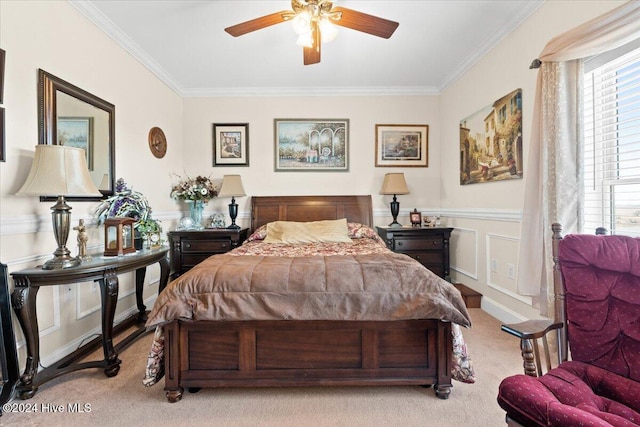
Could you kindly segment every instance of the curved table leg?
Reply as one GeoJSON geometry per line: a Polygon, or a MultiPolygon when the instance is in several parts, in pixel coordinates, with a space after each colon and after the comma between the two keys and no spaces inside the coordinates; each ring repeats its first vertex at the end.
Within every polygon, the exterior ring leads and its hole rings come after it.
{"type": "Polygon", "coordinates": [[[162,292],[168,283],[170,272],[170,265],[169,260],[166,256],[159,261],[160,271],[161,269],[158,293],[162,292]]]}
{"type": "Polygon", "coordinates": [[[146,274],[146,267],[143,267],[136,270],[135,275],[135,279],[136,287],[135,285],[136,298],[136,302],[138,310],[138,321],[142,322],[146,321],[146,307],[143,302],[143,295],[144,281],[146,274]]]}
{"type": "Polygon", "coordinates": [[[20,325],[25,336],[27,355],[25,369],[17,386],[18,393],[18,397],[22,399],[29,399],[35,395],[37,388],[33,383],[38,371],[39,359],[39,335],[37,318],[36,313],[36,299],[39,287],[30,287],[27,278],[16,280],[14,291],[12,293],[12,304],[20,325]]]}
{"type": "Polygon", "coordinates": [[[115,269],[106,271],[103,278],[99,282],[101,290],[102,306],[102,342],[106,367],[104,371],[106,376],[111,377],[115,376],[119,371],[121,362],[118,358],[113,345],[113,324],[117,302],[119,282],[115,269]]]}

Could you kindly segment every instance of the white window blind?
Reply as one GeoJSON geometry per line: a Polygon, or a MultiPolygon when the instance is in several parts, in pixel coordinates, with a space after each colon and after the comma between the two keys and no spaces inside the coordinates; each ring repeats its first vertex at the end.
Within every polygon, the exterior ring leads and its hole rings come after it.
{"type": "Polygon", "coordinates": [[[636,48],[614,58],[603,64],[597,64],[597,69],[587,63],[584,82],[584,174],[585,178],[584,223],[585,232],[592,232],[598,227],[606,227],[610,234],[622,234],[640,237],[640,49],[636,48]]]}

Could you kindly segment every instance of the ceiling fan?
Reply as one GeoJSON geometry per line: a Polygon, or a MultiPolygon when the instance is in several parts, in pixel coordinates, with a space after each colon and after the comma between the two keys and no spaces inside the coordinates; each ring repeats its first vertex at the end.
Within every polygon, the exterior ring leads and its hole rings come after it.
{"type": "Polygon", "coordinates": [[[294,28],[299,35],[298,44],[303,44],[303,55],[304,65],[319,63],[321,54],[321,41],[328,41],[335,33],[336,29],[331,24],[352,29],[387,39],[393,34],[399,23],[343,7],[333,7],[333,2],[328,0],[291,0],[292,11],[286,10],[267,15],[225,28],[225,31],[235,37],[239,36],[289,20],[293,21],[294,28]]]}

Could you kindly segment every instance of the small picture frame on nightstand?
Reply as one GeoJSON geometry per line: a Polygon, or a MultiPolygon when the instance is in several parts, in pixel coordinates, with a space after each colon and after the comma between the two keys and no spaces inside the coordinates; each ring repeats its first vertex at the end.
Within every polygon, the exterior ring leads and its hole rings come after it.
{"type": "Polygon", "coordinates": [[[410,221],[412,226],[415,227],[420,227],[422,222],[422,219],[421,212],[418,212],[415,208],[414,211],[410,213],[410,221]]]}

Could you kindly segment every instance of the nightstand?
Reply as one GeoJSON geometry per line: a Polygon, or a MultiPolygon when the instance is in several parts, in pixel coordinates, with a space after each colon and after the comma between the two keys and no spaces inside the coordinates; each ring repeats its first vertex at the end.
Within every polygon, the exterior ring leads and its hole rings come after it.
{"type": "Polygon", "coordinates": [[[223,254],[236,247],[240,246],[248,236],[248,228],[238,229],[228,229],[215,229],[172,231],[167,234],[170,246],[171,278],[176,278],[210,256],[216,254],[223,254]]]}
{"type": "Polygon", "coordinates": [[[441,277],[448,280],[450,272],[449,249],[449,245],[450,235],[453,228],[437,227],[439,228],[425,227],[376,227],[379,235],[386,243],[388,248],[395,252],[405,254],[417,260],[427,268],[441,277]]]}

